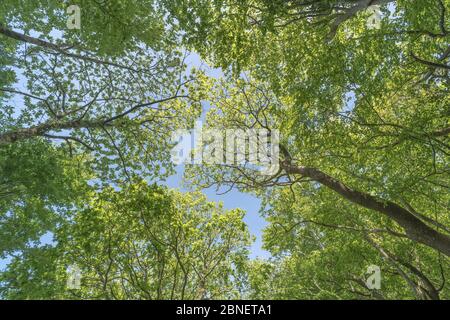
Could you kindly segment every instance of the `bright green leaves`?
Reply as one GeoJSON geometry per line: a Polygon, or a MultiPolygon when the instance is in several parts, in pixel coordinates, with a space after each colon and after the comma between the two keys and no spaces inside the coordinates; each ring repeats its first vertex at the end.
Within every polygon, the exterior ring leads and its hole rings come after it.
{"type": "MultiPolygon", "coordinates": [[[[86,208],[76,212],[71,220],[64,223],[56,232],[56,250],[59,254],[46,263],[56,265],[51,282],[61,289],[57,293],[49,292],[47,298],[60,298],[167,299],[231,298],[240,296],[234,282],[242,277],[243,266],[247,258],[247,248],[250,239],[248,231],[242,219],[244,212],[240,210],[225,211],[215,203],[207,202],[205,196],[198,193],[185,194],[143,182],[137,182],[121,190],[107,189],[97,194],[92,194],[91,199],[86,208]],[[80,290],[70,290],[63,287],[68,275],[64,271],[71,265],[76,265],[82,270],[82,284],[80,290]]],[[[4,291],[7,297],[16,298],[24,297],[24,293],[18,294],[19,289],[30,285],[25,282],[19,285],[7,273],[2,278],[7,281],[4,291]]],[[[33,285],[37,295],[42,293],[46,285],[43,270],[34,270],[37,274],[33,285]]],[[[27,276],[18,260],[9,269],[15,270],[19,275],[27,276]]],[[[26,265],[34,263],[25,255],[21,263],[26,265]]]]}
{"type": "MultiPolygon", "coordinates": [[[[211,63],[233,73],[226,80],[216,81],[210,99],[214,105],[207,117],[207,126],[218,128],[252,128],[266,125],[281,132],[281,139],[295,165],[318,168],[351,188],[379,198],[383,201],[393,201],[430,224],[448,226],[448,133],[448,83],[449,1],[389,1],[380,8],[383,14],[380,28],[370,28],[367,23],[369,12],[363,7],[364,1],[325,1],[303,2],[269,1],[214,2],[215,6],[207,6],[204,1],[191,1],[183,10],[191,13],[180,18],[184,41],[211,63]],[[204,30],[201,40],[196,37],[200,29],[204,30]]],[[[381,298],[403,297],[424,298],[408,287],[412,280],[421,283],[408,265],[423,270],[437,288],[442,282],[439,272],[442,262],[433,252],[399,236],[400,228],[390,220],[372,211],[347,202],[327,188],[298,175],[281,174],[268,180],[257,180],[253,171],[237,168],[205,166],[188,171],[188,178],[201,186],[218,185],[237,186],[260,195],[267,205],[266,214],[270,224],[265,233],[265,245],[277,258],[273,265],[266,266],[279,272],[262,280],[251,274],[260,287],[257,296],[266,297],[268,287],[276,287],[274,296],[285,298],[381,298]],[[380,264],[390,272],[407,273],[400,279],[388,276],[382,293],[368,292],[363,280],[364,269],[371,263],[380,264]],[[383,254],[365,238],[374,231],[374,242],[391,254],[389,261],[381,261],[383,254]]],[[[179,18],[181,5],[170,0],[172,15],[179,18]]],[[[443,288],[441,295],[448,295],[448,288],[443,288]]]]}
{"type": "MultiPolygon", "coordinates": [[[[48,33],[36,27],[31,29],[28,19],[14,20],[7,10],[5,28],[19,28],[17,36],[22,42],[13,41],[18,50],[7,60],[16,66],[15,72],[20,75],[19,81],[0,88],[3,96],[6,91],[8,95],[1,112],[2,134],[14,136],[16,131],[30,132],[26,136],[32,138],[43,136],[54,141],[60,141],[68,154],[89,154],[91,166],[103,182],[130,180],[134,175],[146,175],[151,181],[170,172],[171,166],[169,159],[170,134],[182,124],[193,121],[200,111],[199,94],[192,88],[196,78],[184,74],[186,67],[179,49],[174,47],[173,39],[168,35],[160,38],[162,30],[155,34],[137,24],[141,23],[160,29],[162,20],[156,7],[149,3],[134,3],[119,1],[101,4],[90,1],[81,1],[80,6],[86,19],[80,31],[90,39],[76,39],[64,33],[65,25],[56,23],[52,27],[59,32],[48,33]],[[100,35],[106,25],[111,27],[111,37],[122,37],[116,29],[120,30],[127,39],[113,39],[100,35]],[[44,35],[38,36],[35,31],[43,31],[44,35]],[[12,104],[19,106],[12,111],[12,104]],[[96,17],[97,13],[107,20],[96,17]],[[46,41],[41,43],[37,36],[46,41]],[[106,43],[92,43],[98,40],[106,43]],[[159,23],[149,23],[154,19],[159,23]],[[140,20],[139,13],[145,16],[140,20]],[[151,33],[158,39],[152,39],[151,33]]],[[[62,19],[56,7],[49,6],[47,14],[49,18],[62,19]]],[[[24,11],[22,15],[32,15],[46,9],[38,6],[39,10],[34,7],[24,11]]],[[[13,44],[6,31],[1,36],[13,44]]]]}
{"type": "Polygon", "coordinates": [[[84,166],[83,158],[68,158],[57,148],[44,141],[36,140],[34,141],[27,141],[4,147],[0,151],[0,170],[1,174],[0,189],[0,231],[1,237],[0,255],[4,257],[18,250],[22,250],[29,246],[30,241],[35,241],[48,231],[54,231],[57,224],[64,220],[68,209],[80,203],[80,197],[84,195],[87,189],[87,181],[90,177],[88,168],[84,166]]]}
{"type": "Polygon", "coordinates": [[[164,30],[163,19],[163,13],[154,0],[144,1],[126,1],[118,0],[103,2],[89,0],[69,1],[55,1],[35,1],[31,3],[26,1],[3,1],[0,7],[0,22],[8,24],[12,28],[16,28],[28,32],[32,30],[42,33],[44,37],[48,38],[50,34],[62,33],[64,42],[68,44],[77,44],[101,56],[116,56],[135,49],[143,43],[148,46],[158,50],[173,44],[175,39],[168,29],[164,30]],[[80,29],[68,29],[67,24],[71,15],[65,10],[72,5],[79,6],[81,24],[80,29]]]}
{"type": "MultiPolygon", "coordinates": [[[[264,212],[269,224],[264,233],[264,245],[273,255],[273,260],[247,262],[247,249],[250,239],[241,210],[226,211],[197,192],[185,194],[140,181],[158,181],[172,172],[169,153],[171,133],[179,128],[190,129],[202,113],[202,101],[210,103],[206,126],[221,129],[271,128],[280,130],[282,144],[288,152],[281,157],[295,165],[317,168],[352,189],[399,205],[442,233],[449,224],[448,205],[448,83],[449,1],[388,1],[381,8],[383,15],[380,28],[368,28],[366,1],[230,1],[226,0],[154,1],[1,1],[0,24],[23,35],[20,43],[3,31],[0,61],[0,143],[0,239],[2,255],[17,254],[2,277],[2,295],[11,298],[49,297],[54,298],[168,299],[233,298],[242,296],[245,285],[251,298],[424,298],[415,291],[426,285],[425,277],[438,289],[447,275],[446,259],[405,237],[404,230],[387,217],[348,201],[318,183],[283,171],[273,177],[260,177],[253,169],[239,170],[222,166],[191,167],[187,175],[198,187],[225,183],[259,195],[265,202],[264,212]],[[187,70],[181,45],[200,54],[211,66],[221,66],[226,79],[209,79],[201,71],[187,70]],[[368,291],[364,283],[364,272],[369,264],[380,265],[384,274],[382,291],[368,291]],[[75,264],[82,269],[81,290],[66,289],[67,269],[75,264]],[[81,29],[67,30],[67,5],[78,5],[81,10],[81,29]],[[50,230],[55,236],[54,246],[39,247],[39,237],[50,230]],[[24,34],[49,42],[36,45],[37,40],[25,39],[24,34]]],[[[441,297],[448,297],[448,285],[441,288],[441,297]]]]}
{"type": "Polygon", "coordinates": [[[58,282],[55,275],[58,271],[58,266],[55,262],[58,258],[60,254],[56,248],[49,246],[35,248],[30,248],[19,258],[13,258],[11,263],[8,265],[8,269],[0,274],[0,282],[9,284],[7,286],[3,285],[0,286],[0,295],[9,299],[33,299],[37,300],[50,297],[59,297],[58,293],[64,290],[64,282],[58,282]]]}

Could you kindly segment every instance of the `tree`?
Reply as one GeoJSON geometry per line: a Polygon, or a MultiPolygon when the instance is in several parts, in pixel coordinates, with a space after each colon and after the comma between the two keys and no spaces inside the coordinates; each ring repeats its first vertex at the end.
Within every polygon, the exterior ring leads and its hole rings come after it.
{"type": "Polygon", "coordinates": [[[169,158],[171,132],[195,117],[199,110],[198,93],[189,93],[188,88],[195,80],[195,74],[185,75],[184,55],[177,48],[170,30],[162,30],[161,14],[151,1],[115,1],[102,4],[96,1],[80,1],[76,3],[82,10],[82,25],[80,30],[68,30],[66,24],[68,17],[66,10],[69,2],[55,1],[38,1],[32,2],[3,1],[0,5],[0,176],[0,221],[1,239],[0,254],[2,258],[20,254],[26,255],[43,235],[56,232],[59,225],[68,219],[67,210],[81,206],[90,188],[100,188],[105,185],[127,183],[135,174],[146,175],[148,179],[158,180],[171,172],[172,167],[169,158]],[[143,29],[138,22],[147,22],[143,29]]]}
{"type": "MultiPolygon", "coordinates": [[[[349,285],[347,268],[362,268],[362,262],[357,262],[344,252],[360,252],[376,261],[383,257],[391,262],[388,268],[400,268],[402,283],[392,284],[396,291],[401,285],[411,288],[412,294],[387,290],[387,297],[437,298],[437,291],[446,289],[440,284],[445,275],[439,271],[448,268],[448,258],[450,246],[448,211],[448,107],[448,25],[446,17],[449,7],[448,1],[429,1],[412,3],[404,1],[369,2],[365,1],[246,1],[238,3],[230,1],[214,2],[192,1],[184,5],[169,1],[172,15],[186,32],[185,42],[214,64],[232,72],[233,78],[218,82],[209,99],[216,107],[211,110],[208,119],[208,127],[224,128],[281,130],[280,169],[274,176],[261,176],[249,162],[239,165],[194,167],[188,177],[201,187],[214,185],[239,188],[260,195],[270,206],[284,209],[269,211],[276,215],[268,230],[274,230],[280,218],[290,231],[287,243],[296,244],[281,252],[273,268],[285,270],[287,278],[279,280],[279,287],[284,293],[279,297],[336,297],[343,284],[349,285]],[[295,268],[305,268],[303,247],[311,244],[304,233],[311,229],[314,224],[315,234],[326,233],[322,244],[322,237],[317,238],[311,254],[312,264],[308,276],[301,277],[295,268]],[[367,4],[380,4],[383,14],[379,30],[367,27],[367,4]],[[334,286],[330,281],[341,271],[325,267],[320,260],[330,256],[336,258],[341,251],[344,275],[334,286]],[[415,264],[423,259],[435,267],[423,273],[415,264]],[[327,241],[330,227],[348,235],[327,241]],[[347,251],[343,249],[351,235],[361,244],[347,251]],[[317,288],[317,277],[310,276],[311,270],[325,270],[317,288]],[[293,209],[306,201],[312,203],[306,208],[293,209]],[[413,242],[422,243],[438,252],[418,246],[413,242]],[[431,270],[433,280],[427,281],[426,273],[431,270]],[[305,290],[296,290],[295,280],[305,290]]],[[[276,248],[284,244],[279,235],[271,238],[268,248],[276,248]]],[[[374,296],[363,287],[360,295],[349,292],[351,297],[374,296]]],[[[268,282],[275,276],[268,271],[268,282]]],[[[264,282],[262,288],[272,287],[264,282]]]]}
{"type": "MultiPolygon", "coordinates": [[[[423,176],[439,178],[439,172],[445,172],[444,163],[434,162],[432,158],[425,162],[428,147],[414,141],[400,140],[395,132],[388,140],[381,140],[381,145],[374,143],[374,148],[386,149],[380,161],[366,141],[375,139],[377,134],[370,131],[359,131],[359,125],[343,121],[340,117],[330,118],[327,123],[308,128],[309,124],[304,123],[304,132],[295,120],[294,125],[288,124],[296,116],[290,116],[289,110],[295,110],[264,88],[251,82],[240,81],[235,85],[226,85],[211,92],[220,92],[216,99],[217,107],[211,110],[210,125],[220,128],[234,128],[249,129],[257,127],[280,129],[286,140],[280,147],[282,153],[279,171],[272,176],[258,175],[248,162],[242,165],[226,166],[204,166],[194,171],[193,177],[200,185],[223,184],[231,186],[241,186],[248,189],[257,189],[274,186],[291,186],[304,183],[317,183],[335,192],[354,204],[379,213],[400,226],[408,238],[433,248],[449,256],[450,242],[445,226],[443,232],[434,229],[437,225],[440,229],[447,222],[441,223],[431,215],[423,214],[410,205],[415,189],[414,185],[408,190],[408,183],[422,180],[423,176]],[[398,177],[404,168],[406,158],[410,166],[415,160],[418,169],[406,177],[398,177]],[[383,187],[375,178],[366,179],[361,173],[369,172],[371,167],[386,182],[383,187]],[[349,185],[346,179],[363,188],[368,191],[360,191],[349,185]],[[389,171],[379,171],[385,165],[389,165],[389,171]],[[335,176],[324,173],[324,169],[334,172],[335,176]],[[387,164],[385,158],[388,151],[390,160],[387,164]],[[406,207],[396,204],[396,200],[406,207]],[[204,174],[198,176],[198,170],[204,174]],[[363,150],[368,150],[364,157],[363,150]],[[419,158],[421,151],[424,155],[419,158]]],[[[439,183],[429,179],[429,188],[435,192],[445,192],[439,183]]],[[[429,209],[434,199],[426,198],[421,201],[428,201],[429,209]]],[[[420,183],[421,192],[425,191],[425,183],[420,183]]],[[[440,219],[445,222],[447,217],[441,214],[440,219]]]]}
{"type": "Polygon", "coordinates": [[[57,225],[65,221],[67,212],[72,206],[82,204],[89,188],[87,182],[92,176],[82,157],[70,158],[63,151],[49,143],[38,139],[34,141],[23,141],[15,144],[0,148],[0,170],[1,174],[0,183],[0,257],[4,258],[27,248],[31,244],[39,242],[40,237],[49,232],[54,232],[57,225]]]}
{"type": "Polygon", "coordinates": [[[412,246],[406,238],[396,234],[390,229],[381,229],[358,209],[343,202],[335,195],[324,190],[305,187],[302,193],[314,194],[314,197],[298,196],[298,188],[294,186],[296,199],[290,190],[276,190],[272,195],[266,215],[269,223],[264,235],[265,248],[271,251],[274,259],[270,262],[259,262],[250,270],[250,291],[253,298],[304,299],[448,299],[448,286],[446,282],[448,275],[445,258],[424,247],[412,246]],[[380,267],[381,287],[369,289],[366,283],[371,275],[368,271],[370,266],[380,267]]]}
{"type": "MultiPolygon", "coordinates": [[[[118,0],[113,11],[108,11],[109,5],[100,5],[93,1],[81,1],[80,6],[84,11],[82,31],[78,34],[64,31],[66,18],[58,1],[47,7],[39,3],[27,7],[19,16],[23,19],[17,22],[9,1],[2,5],[8,10],[0,19],[0,34],[9,48],[15,48],[16,52],[10,52],[8,60],[11,65],[9,71],[21,75],[17,85],[8,84],[0,88],[6,105],[3,124],[0,134],[0,146],[36,137],[43,137],[48,140],[65,142],[67,152],[72,153],[76,149],[93,155],[93,165],[98,173],[108,180],[128,179],[137,171],[153,175],[164,165],[169,169],[170,133],[180,124],[193,119],[199,111],[199,95],[187,93],[195,74],[188,76],[184,73],[185,68],[183,56],[175,47],[169,30],[165,33],[163,38],[144,37],[132,21],[125,23],[114,12],[124,6],[136,14],[142,6],[137,2],[127,5],[118,0]],[[49,19],[57,31],[52,32],[46,27],[30,26],[28,15],[40,10],[48,10],[39,19],[49,19]],[[112,33],[104,38],[111,47],[105,48],[94,37],[104,25],[111,25],[112,33]],[[116,39],[118,32],[136,31],[128,34],[129,40],[116,39]],[[12,112],[11,101],[21,101],[20,111],[12,112]],[[33,35],[39,32],[45,32],[39,36],[33,35]],[[90,10],[95,9],[96,13],[92,15],[90,10]],[[105,21],[98,26],[98,20],[105,21]]],[[[147,19],[158,20],[160,16],[157,9],[149,3],[147,10],[141,12],[147,19]]]]}
{"type": "Polygon", "coordinates": [[[238,283],[242,275],[247,257],[250,237],[246,225],[242,220],[244,212],[240,209],[224,211],[221,205],[206,201],[206,197],[198,193],[186,194],[142,182],[136,182],[123,190],[107,189],[92,195],[86,207],[74,213],[55,233],[56,245],[33,248],[14,258],[8,270],[1,277],[3,297],[17,299],[30,298],[137,299],[202,299],[235,298],[240,296],[238,283]],[[81,270],[81,290],[65,288],[68,275],[66,271],[68,267],[76,264],[81,270]]]}
{"type": "Polygon", "coordinates": [[[302,1],[231,0],[147,1],[75,1],[82,11],[82,30],[66,30],[66,2],[56,1],[26,3],[20,13],[13,0],[0,3],[0,66],[0,168],[6,172],[0,182],[1,229],[5,231],[3,251],[17,256],[3,275],[5,297],[193,298],[240,297],[243,292],[250,298],[429,299],[447,298],[450,248],[449,181],[449,45],[448,0],[406,1],[402,0],[302,1]],[[264,236],[265,247],[272,252],[272,259],[244,263],[247,237],[238,212],[223,220],[216,218],[214,207],[197,193],[184,195],[136,181],[159,181],[173,169],[169,157],[171,131],[190,127],[202,113],[201,101],[209,102],[206,126],[220,131],[266,129],[272,138],[276,129],[281,133],[277,173],[263,176],[244,149],[245,162],[222,165],[187,166],[186,179],[198,188],[214,186],[254,193],[264,201],[262,211],[269,223],[264,236]],[[225,71],[222,79],[209,79],[202,73],[188,71],[183,50],[198,52],[203,60],[225,71]],[[75,264],[83,270],[85,288],[68,292],[64,287],[67,267],[75,264]],[[370,264],[380,266],[384,278],[381,290],[370,290],[365,283],[365,272],[370,264]],[[229,254],[215,268],[208,240],[229,254]],[[38,238],[46,231],[55,233],[55,245],[39,247],[38,238]],[[225,233],[236,246],[232,248],[222,241],[225,233]],[[34,270],[37,285],[31,284],[29,270],[34,270]],[[229,297],[218,288],[233,288],[229,297]],[[82,199],[91,199],[89,205],[83,205],[82,199]],[[51,283],[47,291],[40,283],[51,283]],[[47,188],[38,188],[40,179],[47,188]],[[380,24],[368,23],[376,18],[380,24]],[[22,275],[16,282],[14,273],[22,275]]]}

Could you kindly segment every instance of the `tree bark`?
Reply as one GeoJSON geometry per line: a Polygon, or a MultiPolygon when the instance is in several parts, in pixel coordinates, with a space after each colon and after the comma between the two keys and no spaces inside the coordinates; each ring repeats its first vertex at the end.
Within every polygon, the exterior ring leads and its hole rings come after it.
{"type": "Polygon", "coordinates": [[[70,52],[69,49],[75,46],[63,45],[59,45],[37,38],[26,35],[9,29],[0,23],[0,33],[7,37],[26,43],[32,44],[36,46],[49,49],[71,58],[78,59],[97,64],[102,65],[110,66],[125,69],[134,72],[138,72],[142,71],[127,66],[112,62],[99,59],[85,54],[81,54],[70,52]]]}
{"type": "Polygon", "coordinates": [[[19,141],[38,136],[41,136],[48,132],[52,130],[74,129],[81,128],[88,128],[101,127],[104,123],[101,121],[85,121],[75,120],[73,121],[61,122],[51,121],[38,125],[27,128],[22,128],[0,134],[0,146],[10,144],[19,141]]]}
{"type": "Polygon", "coordinates": [[[331,28],[329,33],[327,36],[327,40],[329,41],[333,39],[342,23],[350,19],[360,12],[365,10],[369,8],[369,7],[373,5],[377,5],[381,6],[395,1],[397,0],[360,0],[353,3],[351,7],[345,10],[344,13],[338,15],[331,24],[331,28]]]}
{"type": "Polygon", "coordinates": [[[286,172],[290,174],[299,174],[309,178],[333,190],[348,200],[361,206],[381,213],[395,221],[404,229],[407,236],[412,240],[430,247],[450,257],[450,237],[437,231],[426,224],[407,210],[392,202],[383,200],[362,192],[354,190],[348,187],[340,181],[330,176],[315,168],[298,166],[287,163],[283,163],[282,165],[286,172]]]}

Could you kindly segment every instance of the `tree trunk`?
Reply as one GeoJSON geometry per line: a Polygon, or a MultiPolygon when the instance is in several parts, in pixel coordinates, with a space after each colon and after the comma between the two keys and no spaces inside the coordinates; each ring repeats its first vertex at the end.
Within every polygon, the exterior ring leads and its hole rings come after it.
{"type": "Polygon", "coordinates": [[[421,243],[437,250],[450,257],[450,237],[437,231],[426,224],[407,210],[392,202],[383,200],[362,192],[353,190],[341,182],[315,168],[297,166],[290,164],[283,164],[283,168],[290,174],[299,174],[309,178],[333,190],[348,200],[364,207],[381,213],[395,221],[404,229],[407,236],[412,240],[421,243]]]}

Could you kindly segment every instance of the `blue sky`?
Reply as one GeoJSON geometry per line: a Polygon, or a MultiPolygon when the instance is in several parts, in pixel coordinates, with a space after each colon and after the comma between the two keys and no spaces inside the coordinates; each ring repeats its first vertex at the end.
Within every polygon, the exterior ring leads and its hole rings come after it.
{"type": "MultiPolygon", "coordinates": [[[[223,194],[216,194],[215,186],[201,191],[208,197],[209,200],[223,203],[225,209],[229,209],[240,208],[246,211],[244,222],[248,225],[250,233],[257,238],[250,248],[250,258],[269,258],[270,253],[262,249],[262,241],[261,237],[263,229],[267,224],[264,218],[260,216],[259,212],[261,205],[261,201],[252,195],[240,192],[238,190],[234,189],[227,193],[223,194]]],[[[184,169],[181,165],[177,167],[177,173],[169,177],[164,184],[172,188],[177,188],[183,191],[187,191],[181,187],[184,169]]]]}
{"type": "MultiPolygon", "coordinates": [[[[270,253],[262,249],[262,231],[267,224],[265,220],[261,217],[259,212],[261,205],[261,201],[257,198],[249,194],[242,193],[234,189],[225,194],[216,194],[215,188],[213,187],[201,191],[207,196],[210,201],[222,202],[225,209],[229,209],[240,208],[246,211],[244,222],[248,225],[250,233],[256,238],[250,249],[250,258],[268,258],[270,253]]],[[[205,63],[201,59],[197,54],[190,54],[185,61],[189,69],[193,67],[204,70],[208,76],[217,78],[224,75],[220,69],[211,68],[205,63]]],[[[162,183],[172,188],[177,188],[183,191],[187,191],[181,187],[183,180],[183,166],[178,166],[176,170],[177,173],[171,176],[162,183]]],[[[16,96],[10,101],[18,113],[23,103],[22,99],[16,96]]],[[[52,234],[48,233],[41,237],[41,244],[47,244],[52,242],[52,234]]],[[[15,87],[26,87],[26,82],[22,75],[18,71],[18,82],[15,87]]],[[[0,270],[4,269],[10,259],[0,259],[0,270]]],[[[203,108],[208,108],[206,103],[203,108]]]]}
{"type": "MultiPolygon", "coordinates": [[[[250,258],[268,258],[270,253],[262,249],[262,231],[267,224],[264,218],[260,216],[261,201],[257,198],[251,195],[240,192],[236,189],[232,189],[231,191],[224,194],[216,194],[215,186],[201,191],[212,201],[221,201],[226,209],[240,208],[246,211],[246,215],[244,220],[248,226],[251,233],[257,238],[251,247],[250,258]]],[[[196,53],[191,53],[186,59],[187,68],[188,70],[193,67],[203,70],[210,77],[218,78],[223,76],[223,72],[218,68],[210,68],[196,53]]],[[[173,188],[178,188],[182,191],[186,191],[181,188],[184,166],[178,166],[176,174],[168,178],[165,184],[173,188]]],[[[209,105],[205,104],[203,109],[208,109],[209,105]]]]}
{"type": "MultiPolygon", "coordinates": [[[[225,194],[216,194],[215,187],[202,190],[202,191],[210,201],[222,202],[225,209],[229,209],[240,208],[246,211],[246,214],[244,220],[248,227],[251,234],[255,236],[255,240],[250,247],[250,259],[261,258],[266,258],[270,257],[270,253],[267,251],[262,249],[262,231],[267,224],[264,218],[260,216],[259,212],[261,205],[261,201],[257,198],[249,194],[243,193],[235,189],[225,194]]],[[[176,169],[176,174],[169,177],[166,181],[161,182],[171,188],[176,188],[182,191],[187,191],[181,187],[183,180],[184,167],[179,165],[176,169]]],[[[41,244],[48,244],[52,242],[52,233],[47,233],[40,238],[41,244]]],[[[10,258],[5,259],[0,259],[0,270],[4,269],[10,258]]]]}

